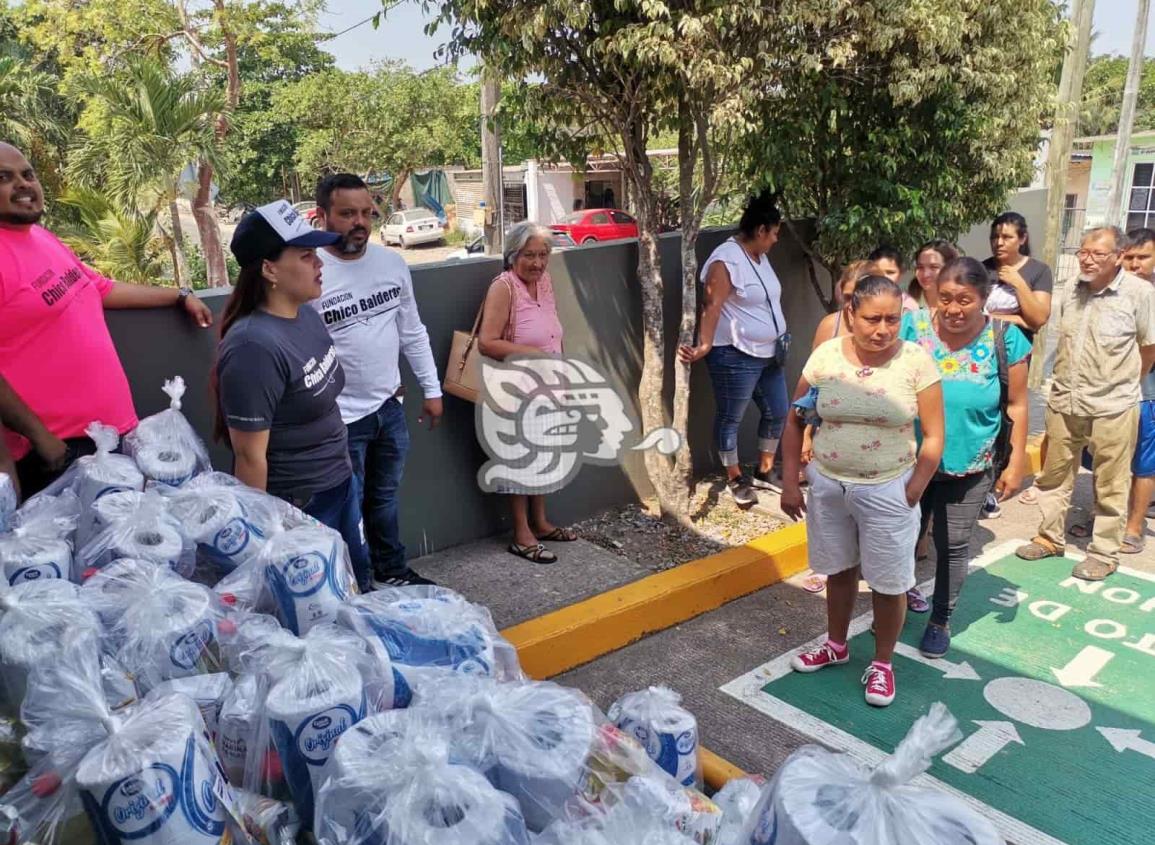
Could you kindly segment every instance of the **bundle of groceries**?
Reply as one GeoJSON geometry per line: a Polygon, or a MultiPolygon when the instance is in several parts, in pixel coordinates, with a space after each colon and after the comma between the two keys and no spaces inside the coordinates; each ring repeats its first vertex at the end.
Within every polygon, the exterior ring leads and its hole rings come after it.
{"type": "Polygon", "coordinates": [[[711,800],[701,790],[697,723],[672,690],[656,687],[624,695],[605,715],[578,690],[527,679],[486,609],[443,587],[401,587],[360,595],[341,536],[285,503],[210,468],[204,447],[178,409],[183,384],[166,383],[173,404],[127,437],[123,454],[115,430],[95,423],[88,430],[98,449],[18,509],[12,484],[0,482],[0,845],[292,845],[303,840],[329,845],[725,845],[1000,841],[987,824],[946,795],[907,785],[955,729],[945,710],[920,721],[892,760],[870,773],[840,756],[809,748],[791,757],[773,781],[735,780],[711,800]]]}

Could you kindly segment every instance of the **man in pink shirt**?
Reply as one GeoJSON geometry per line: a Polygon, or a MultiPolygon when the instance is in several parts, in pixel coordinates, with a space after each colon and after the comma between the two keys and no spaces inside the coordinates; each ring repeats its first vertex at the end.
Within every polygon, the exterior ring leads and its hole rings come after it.
{"type": "Polygon", "coordinates": [[[83,431],[94,419],[117,428],[123,435],[137,424],[130,389],[103,316],[103,309],[182,307],[201,328],[212,324],[212,312],[188,290],[112,282],[84,264],[66,245],[38,224],[44,212],[43,191],[32,166],[16,147],[0,142],[0,420],[7,429],[3,437],[14,461],[24,497],[37,492],[59,475],[76,458],[93,450],[83,431]]]}

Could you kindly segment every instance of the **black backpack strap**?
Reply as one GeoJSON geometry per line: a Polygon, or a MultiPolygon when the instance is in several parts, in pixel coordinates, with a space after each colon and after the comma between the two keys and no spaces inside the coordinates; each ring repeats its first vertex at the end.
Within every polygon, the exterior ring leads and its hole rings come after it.
{"type": "Polygon", "coordinates": [[[998,375],[1000,386],[1000,408],[1005,412],[1009,402],[1009,368],[1006,344],[1007,321],[991,318],[993,322],[994,343],[998,369],[998,375]]]}

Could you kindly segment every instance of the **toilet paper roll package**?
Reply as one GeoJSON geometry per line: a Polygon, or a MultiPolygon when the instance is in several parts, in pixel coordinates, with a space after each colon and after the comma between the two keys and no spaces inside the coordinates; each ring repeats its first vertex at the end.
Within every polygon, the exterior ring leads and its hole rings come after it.
{"type": "Polygon", "coordinates": [[[804,747],[790,756],[764,791],[738,841],[745,845],[830,845],[853,842],[857,845],[892,845],[896,843],[934,843],[938,845],[1001,845],[1004,841],[988,820],[974,812],[958,799],[934,788],[912,786],[909,782],[930,767],[933,757],[963,738],[955,719],[941,702],[934,703],[927,714],[918,719],[892,755],[872,770],[846,756],[813,746],[804,747]]]}
{"type": "Polygon", "coordinates": [[[318,791],[316,836],[319,845],[528,845],[529,839],[525,823],[513,797],[498,790],[477,770],[450,762],[446,738],[440,734],[410,733],[391,742],[386,753],[346,756],[338,774],[330,774],[318,791]]]}
{"type": "Polygon", "coordinates": [[[722,811],[722,822],[718,832],[717,845],[739,845],[742,831],[757,805],[766,786],[766,779],[760,776],[749,776],[730,780],[711,798],[722,811]]]}
{"type": "Polygon", "coordinates": [[[18,499],[13,481],[7,473],[0,472],[0,532],[8,531],[10,527],[10,522],[17,509],[18,499]]]}
{"type": "Polygon", "coordinates": [[[96,532],[92,514],[94,504],[108,494],[128,490],[144,490],[144,478],[130,457],[115,452],[119,444],[119,435],[115,428],[94,421],[85,430],[96,446],[96,454],[81,457],[58,479],[30,500],[30,503],[43,497],[56,496],[69,489],[78,497],[80,518],[77,526],[75,547],[79,549],[91,541],[96,532]]]}
{"type": "MultiPolygon", "coordinates": [[[[256,744],[262,732],[261,724],[264,713],[264,698],[267,691],[266,686],[256,675],[240,675],[233,683],[223,699],[218,716],[218,729],[216,739],[218,755],[230,783],[239,788],[245,786],[247,766],[256,767],[268,758],[269,748],[256,749],[256,744]],[[250,748],[255,752],[250,759],[250,748]]],[[[280,784],[268,785],[270,772],[264,770],[259,777],[250,782],[250,786],[259,786],[260,794],[281,793],[280,784]]]]}
{"type": "Polygon", "coordinates": [[[217,594],[202,585],[185,580],[167,568],[150,561],[120,560],[93,575],[81,589],[81,598],[95,611],[104,628],[104,646],[135,678],[143,693],[165,681],[195,675],[221,672],[222,666],[218,643],[218,627],[225,622],[227,611],[217,594]]]}
{"type": "Polygon", "coordinates": [[[234,790],[244,829],[255,845],[296,845],[300,828],[300,822],[293,807],[289,804],[239,790],[234,790]]]}
{"type": "Polygon", "coordinates": [[[337,623],[359,634],[395,664],[410,667],[437,667],[465,674],[481,675],[503,681],[524,679],[518,663],[516,651],[498,632],[487,609],[469,602],[452,590],[434,586],[414,586],[379,590],[352,598],[338,610],[337,623]]]}
{"type": "Polygon", "coordinates": [[[68,657],[80,655],[99,672],[99,648],[101,629],[97,618],[81,599],[78,587],[70,582],[58,579],[22,582],[13,587],[0,589],[0,690],[5,714],[17,715],[27,692],[29,672],[38,667],[57,663],[68,657]]]}
{"type": "Polygon", "coordinates": [[[197,705],[209,735],[215,743],[218,736],[221,709],[233,686],[233,682],[227,673],[217,673],[187,676],[160,683],[151,690],[152,695],[182,694],[189,698],[197,705]]]}
{"type": "Polygon", "coordinates": [[[181,523],[169,512],[168,501],[154,490],[142,493],[126,492],[108,496],[93,508],[98,533],[76,553],[76,567],[81,569],[79,580],[114,561],[122,559],[148,560],[169,568],[184,578],[192,577],[196,564],[195,544],[185,536],[181,523]]]}
{"type": "Polygon", "coordinates": [[[71,544],[68,539],[76,529],[78,501],[71,492],[55,497],[47,497],[32,503],[13,519],[10,533],[0,534],[0,569],[6,582],[11,586],[24,581],[71,578],[73,553],[71,544]]]}
{"type": "Polygon", "coordinates": [[[238,484],[228,486],[213,482],[219,474],[213,473],[197,477],[168,498],[169,510],[182,527],[186,536],[196,543],[198,568],[212,572],[216,581],[240,567],[255,560],[269,537],[281,530],[281,509],[274,497],[238,484]]]}
{"type": "Polygon", "coordinates": [[[681,695],[666,687],[652,686],[645,690],[626,694],[611,706],[607,714],[610,721],[639,741],[653,760],[683,786],[701,786],[701,780],[698,756],[698,727],[695,717],[681,706],[681,695]]]}
{"type": "Polygon", "coordinates": [[[152,484],[170,487],[180,487],[197,474],[212,469],[205,446],[181,412],[182,398],[186,389],[182,376],[165,381],[162,389],[169,397],[170,403],[167,409],[141,420],[136,429],[125,437],[125,452],[134,458],[140,470],[152,484]]]}
{"type": "MultiPolygon", "coordinates": [[[[305,829],[312,829],[315,794],[321,773],[341,735],[367,715],[389,709],[401,703],[393,671],[370,652],[366,643],[355,635],[332,624],[316,625],[302,638],[285,631],[269,635],[257,643],[252,654],[242,659],[243,664],[260,666],[267,686],[264,702],[264,715],[256,741],[256,749],[268,748],[267,735],[272,737],[295,806],[305,829]]],[[[267,773],[254,766],[245,771],[244,788],[260,793],[267,773]]],[[[251,747],[246,760],[253,763],[254,753],[251,747]]]]}
{"type": "Polygon", "coordinates": [[[302,635],[318,624],[335,622],[340,608],[356,591],[356,584],[346,546],[340,534],[325,526],[295,528],[275,534],[265,545],[258,559],[258,564],[263,570],[265,589],[272,598],[278,618],[293,633],[302,635]]]}

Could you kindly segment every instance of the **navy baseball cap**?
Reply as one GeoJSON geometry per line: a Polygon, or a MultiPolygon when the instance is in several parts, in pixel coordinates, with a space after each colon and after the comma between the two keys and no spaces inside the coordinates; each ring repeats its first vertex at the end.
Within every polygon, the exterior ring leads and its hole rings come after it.
{"type": "Polygon", "coordinates": [[[339,234],[313,229],[288,200],[283,199],[260,207],[246,215],[239,223],[232,237],[230,248],[240,265],[245,266],[265,259],[285,247],[314,248],[332,245],[342,239],[339,234]]]}

